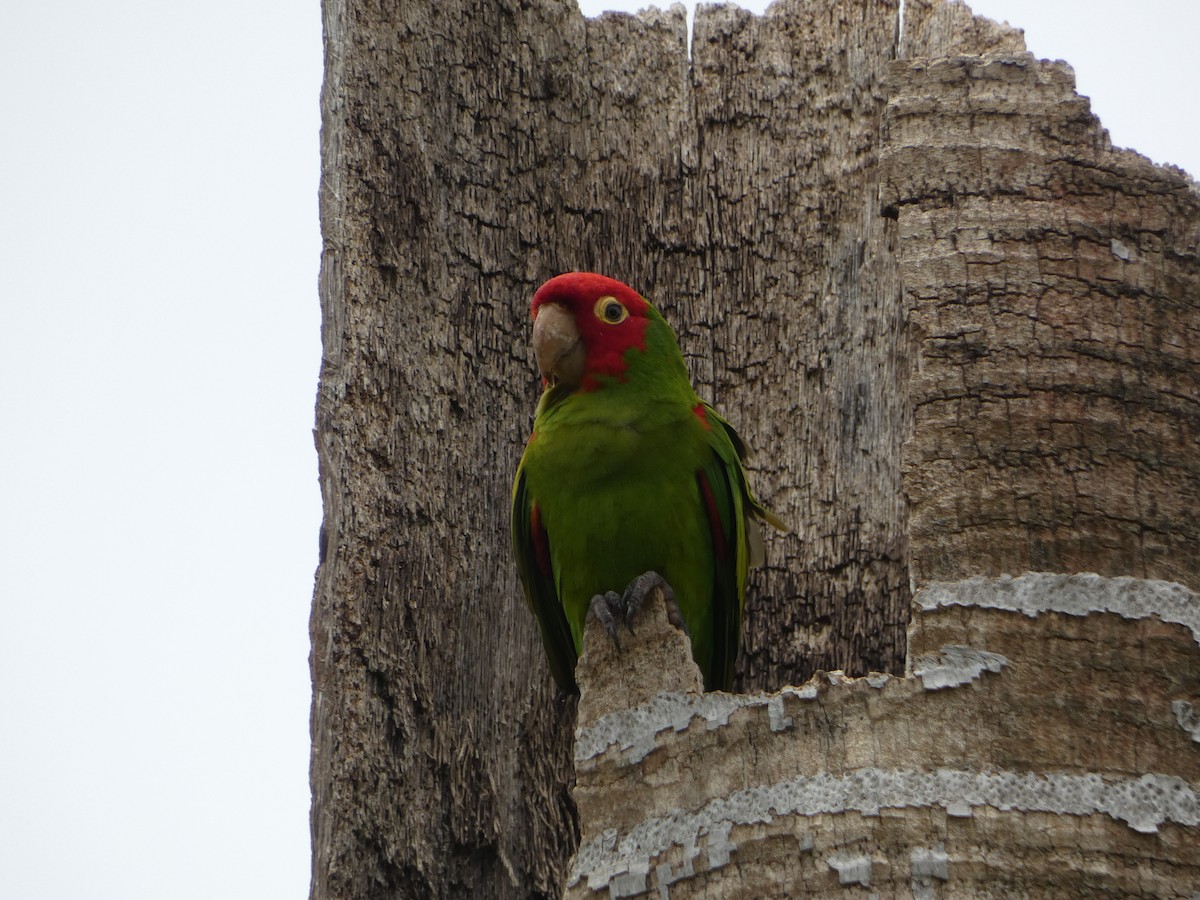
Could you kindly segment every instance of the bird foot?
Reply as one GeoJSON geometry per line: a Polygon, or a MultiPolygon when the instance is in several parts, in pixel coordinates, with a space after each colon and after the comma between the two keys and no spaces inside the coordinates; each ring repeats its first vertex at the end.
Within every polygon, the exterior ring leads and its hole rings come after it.
{"type": "Polygon", "coordinates": [[[604,594],[598,594],[592,597],[587,615],[587,620],[596,619],[601,623],[616,647],[620,650],[620,644],[617,632],[617,621],[625,619],[626,613],[625,603],[622,596],[613,591],[609,591],[604,594]]]}
{"type": "Polygon", "coordinates": [[[669,622],[688,635],[688,630],[676,600],[673,590],[666,580],[656,572],[649,571],[634,579],[627,587],[622,598],[626,624],[632,633],[635,618],[656,590],[661,593],[669,622]]]}
{"type": "Polygon", "coordinates": [[[622,621],[630,632],[634,631],[635,619],[656,591],[661,592],[669,622],[691,637],[671,587],[662,576],[652,570],[634,578],[622,595],[612,591],[592,597],[587,616],[588,620],[597,619],[603,626],[616,647],[620,650],[617,623],[622,621]]]}

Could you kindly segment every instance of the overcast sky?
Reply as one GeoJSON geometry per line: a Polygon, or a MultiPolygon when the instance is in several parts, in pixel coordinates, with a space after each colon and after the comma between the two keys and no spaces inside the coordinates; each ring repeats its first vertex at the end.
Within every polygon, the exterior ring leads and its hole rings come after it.
{"type": "MultiPolygon", "coordinates": [[[[4,500],[0,525],[0,605],[5,639],[0,661],[0,898],[297,898],[308,886],[308,622],[320,511],[311,429],[319,360],[318,99],[322,59],[318,0],[141,0],[10,0],[0,7],[0,110],[0,376],[0,454],[4,500]]],[[[1111,2],[980,0],[974,9],[1023,27],[1035,54],[1068,60],[1117,143],[1200,172],[1196,108],[1200,4],[1111,2]]],[[[645,3],[584,3],[586,12],[645,3]]]]}

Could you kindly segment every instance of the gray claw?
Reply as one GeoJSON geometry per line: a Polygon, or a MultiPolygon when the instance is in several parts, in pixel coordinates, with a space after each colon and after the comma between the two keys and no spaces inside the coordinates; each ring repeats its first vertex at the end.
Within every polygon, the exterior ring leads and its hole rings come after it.
{"type": "Polygon", "coordinates": [[[587,619],[595,618],[599,620],[617,648],[620,649],[617,631],[617,618],[626,616],[624,599],[614,591],[609,591],[604,594],[597,594],[592,598],[587,615],[587,619]]]}
{"type": "Polygon", "coordinates": [[[661,575],[654,571],[649,571],[634,579],[627,587],[622,598],[622,603],[627,626],[632,633],[634,619],[656,588],[661,591],[669,621],[686,634],[689,633],[671,587],[661,575]]]}

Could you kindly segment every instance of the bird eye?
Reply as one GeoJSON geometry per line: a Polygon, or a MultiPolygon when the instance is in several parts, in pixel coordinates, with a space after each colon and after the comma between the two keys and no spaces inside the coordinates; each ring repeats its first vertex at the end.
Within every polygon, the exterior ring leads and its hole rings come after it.
{"type": "Polygon", "coordinates": [[[602,296],[596,303],[594,310],[596,317],[607,324],[618,324],[628,317],[628,310],[614,296],[602,296]]]}

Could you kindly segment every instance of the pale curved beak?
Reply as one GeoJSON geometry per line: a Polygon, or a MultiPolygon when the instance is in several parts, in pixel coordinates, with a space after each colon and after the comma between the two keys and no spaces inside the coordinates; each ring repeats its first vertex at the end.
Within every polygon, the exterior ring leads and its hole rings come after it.
{"type": "Polygon", "coordinates": [[[586,353],[572,314],[559,304],[549,303],[540,307],[534,323],[532,341],[539,372],[550,386],[563,385],[574,388],[579,385],[583,376],[586,353]]]}

